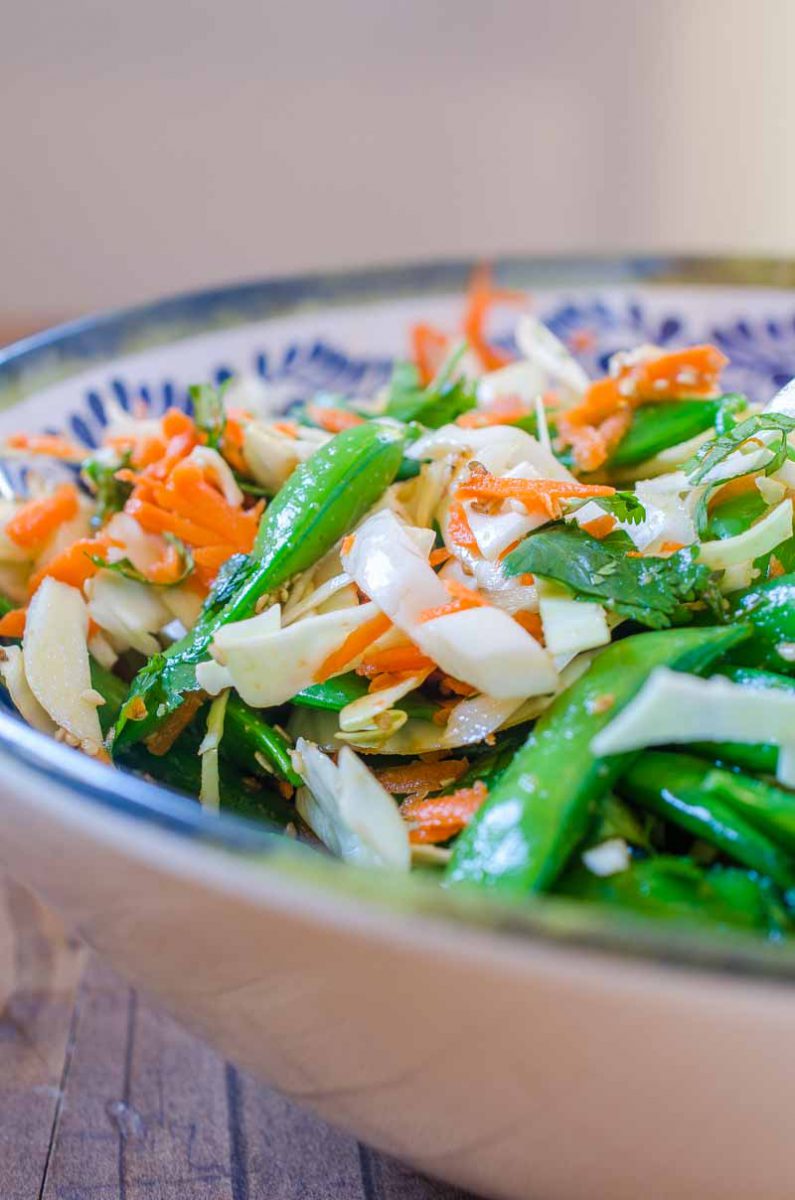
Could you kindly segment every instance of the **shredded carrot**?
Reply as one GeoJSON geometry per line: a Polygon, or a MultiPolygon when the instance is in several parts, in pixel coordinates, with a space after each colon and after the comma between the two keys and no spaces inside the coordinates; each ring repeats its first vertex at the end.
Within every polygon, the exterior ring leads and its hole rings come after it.
{"type": "Polygon", "coordinates": [[[107,438],[104,444],[109,447],[121,453],[129,453],[132,464],[136,469],[140,470],[152,465],[160,460],[166,452],[166,444],[160,437],[152,435],[137,436],[131,434],[107,438]]]}
{"type": "Polygon", "coordinates": [[[431,551],[429,558],[429,564],[433,567],[441,566],[452,557],[449,551],[444,547],[440,547],[431,551]]]}
{"type": "Polygon", "coordinates": [[[339,647],[326,658],[315,675],[315,682],[323,682],[327,679],[342,672],[351,662],[357,658],[375,641],[391,628],[392,622],[385,614],[380,613],[350,633],[339,647]]]}
{"type": "Polygon", "coordinates": [[[535,582],[535,578],[533,574],[528,571],[517,576],[517,582],[522,586],[532,586],[535,582]]]}
{"type": "Polygon", "coordinates": [[[540,615],[536,612],[532,612],[524,610],[513,614],[514,620],[537,640],[543,642],[543,627],[540,615]]]}
{"type": "Polygon", "coordinates": [[[413,360],[417,368],[422,385],[427,387],[436,375],[448,351],[450,338],[434,326],[424,323],[413,325],[410,332],[413,360]]]}
{"type": "Polygon", "coordinates": [[[591,536],[599,540],[608,536],[615,528],[617,523],[615,519],[612,515],[606,513],[602,515],[582,524],[581,528],[591,536]]]}
{"type": "Polygon", "coordinates": [[[47,434],[41,435],[19,433],[9,436],[6,440],[6,446],[11,449],[26,450],[29,454],[59,459],[80,461],[85,457],[85,451],[83,447],[71,442],[66,438],[60,435],[47,434]]]}
{"type": "Polygon", "coordinates": [[[32,575],[29,581],[29,592],[31,596],[45,577],[50,577],[80,589],[87,579],[96,574],[100,567],[93,561],[91,556],[104,556],[110,544],[109,539],[101,536],[78,539],[32,575]]]}
{"type": "Polygon", "coordinates": [[[198,548],[193,551],[193,556],[195,564],[217,570],[236,552],[234,546],[227,544],[217,544],[219,545],[206,546],[198,548]]]}
{"type": "Polygon", "coordinates": [[[365,419],[352,411],[340,408],[310,405],[308,411],[310,418],[325,431],[332,434],[336,434],[363,423],[365,419]]]}
{"type": "Polygon", "coordinates": [[[779,559],[774,555],[772,555],[769,562],[767,575],[768,579],[774,579],[779,577],[785,573],[784,567],[779,559]]]}
{"type": "Polygon", "coordinates": [[[272,428],[276,431],[292,439],[297,439],[299,435],[298,427],[295,422],[286,420],[273,423],[272,428]]]}
{"type": "Polygon", "coordinates": [[[51,493],[29,500],[19,508],[6,524],[5,531],[8,537],[17,545],[23,548],[35,549],[42,546],[62,524],[76,515],[78,511],[78,494],[74,485],[66,483],[59,486],[51,493]]]}
{"type": "Polygon", "coordinates": [[[479,554],[479,547],[475,536],[472,530],[466,511],[461,503],[455,500],[449,505],[447,535],[453,543],[475,554],[479,554]]]}
{"type": "Polygon", "coordinates": [[[194,437],[198,440],[198,431],[194,421],[187,413],[180,409],[172,407],[165,411],[161,421],[161,426],[164,436],[169,439],[181,435],[189,435],[194,437]]]}
{"type": "Polygon", "coordinates": [[[366,676],[376,676],[382,673],[389,674],[415,672],[434,668],[434,662],[411,643],[403,645],[394,646],[372,651],[364,656],[356,672],[366,676]]]}
{"type": "Polygon", "coordinates": [[[449,795],[432,797],[425,799],[408,799],[401,807],[401,816],[411,824],[410,839],[414,844],[426,844],[443,842],[460,832],[469,822],[487,798],[488,792],[484,783],[479,781],[469,788],[461,788],[449,795]]]}
{"type": "Polygon", "coordinates": [[[355,544],[356,536],[355,534],[349,534],[343,538],[341,545],[341,554],[345,556],[349,555],[352,551],[355,544]]]}
{"type": "Polygon", "coordinates": [[[165,510],[152,503],[133,497],[125,505],[125,511],[136,519],[143,529],[152,533],[171,533],[183,541],[194,547],[218,545],[219,536],[216,531],[207,529],[190,520],[165,510]]]}
{"type": "Polygon", "coordinates": [[[660,554],[670,555],[676,553],[680,550],[683,549],[685,544],[674,541],[665,541],[660,548],[660,554]]]}
{"type": "Polygon", "coordinates": [[[166,542],[162,557],[150,566],[147,572],[147,576],[152,583],[164,585],[173,583],[178,580],[183,568],[181,556],[176,546],[166,542]]]}
{"type": "Polygon", "coordinates": [[[469,588],[455,580],[445,580],[443,584],[451,597],[450,603],[442,605],[425,610],[419,614],[418,621],[422,623],[435,619],[439,617],[477,607],[486,607],[489,603],[480,593],[469,588]]]}
{"type": "Polygon", "coordinates": [[[478,357],[484,370],[489,371],[496,370],[511,360],[509,356],[494,349],[488,342],[485,327],[489,312],[496,303],[517,304],[523,305],[527,303],[526,296],[518,292],[494,288],[491,279],[491,272],[486,265],[475,270],[471,278],[463,324],[463,331],[470,348],[478,357]]]}
{"type": "Polygon", "coordinates": [[[26,620],[26,608],[17,608],[9,611],[0,618],[0,637],[9,638],[20,638],[24,635],[26,620]]]}
{"type": "Polygon", "coordinates": [[[449,675],[443,675],[440,681],[440,686],[442,691],[461,697],[470,697],[476,694],[477,689],[471,685],[463,681],[457,679],[449,675]]]}
{"type": "Polygon", "coordinates": [[[206,481],[203,471],[199,464],[191,461],[183,461],[175,466],[166,485],[154,487],[154,495],[160,506],[215,532],[217,542],[221,539],[232,543],[244,551],[250,550],[256,535],[260,513],[255,509],[244,511],[229,504],[220,493],[206,481]]]}
{"type": "Polygon", "coordinates": [[[227,413],[227,417],[221,442],[221,450],[223,455],[233,469],[244,476],[250,472],[245,457],[243,449],[245,438],[245,430],[240,418],[248,418],[249,414],[244,413],[240,410],[233,410],[241,415],[234,416],[231,411],[227,413]]]}
{"type": "Polygon", "coordinates": [[[456,494],[457,500],[472,499],[482,502],[501,502],[508,499],[518,500],[530,513],[557,518],[562,514],[561,501],[570,498],[609,496],[615,494],[615,489],[608,486],[583,484],[565,481],[497,477],[482,469],[476,471],[470,468],[469,478],[459,485],[456,494]]]}
{"type": "Polygon", "coordinates": [[[584,471],[595,471],[605,462],[610,452],[630,427],[632,410],[641,404],[656,401],[713,395],[717,389],[721,370],[728,360],[715,346],[699,345],[680,350],[661,354],[651,359],[629,360],[619,365],[615,374],[591,384],[582,402],[564,414],[559,423],[559,438],[562,446],[572,446],[578,467],[584,471]]]}
{"type": "Polygon", "coordinates": [[[455,423],[460,427],[470,429],[477,429],[500,425],[509,425],[533,415],[533,410],[516,398],[507,398],[498,400],[487,410],[476,409],[460,414],[455,423]]]}
{"type": "Polygon", "coordinates": [[[419,792],[434,792],[449,786],[461,777],[468,770],[469,764],[465,758],[430,762],[418,760],[395,767],[384,768],[375,772],[377,778],[381,784],[389,793],[399,795],[409,795],[419,792]]]}
{"type": "Polygon", "coordinates": [[[709,499],[708,508],[710,512],[716,507],[733,498],[756,490],[756,480],[754,475],[745,475],[728,481],[715,491],[709,499]]]}

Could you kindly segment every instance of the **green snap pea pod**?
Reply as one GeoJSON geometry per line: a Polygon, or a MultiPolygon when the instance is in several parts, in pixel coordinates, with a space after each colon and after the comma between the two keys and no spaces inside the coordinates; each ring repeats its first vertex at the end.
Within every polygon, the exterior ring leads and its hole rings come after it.
{"type": "Polygon", "coordinates": [[[255,774],[262,768],[257,759],[257,755],[271,766],[275,775],[296,787],[301,786],[302,781],[292,767],[289,743],[279,731],[264,720],[260,713],[248,706],[236,693],[232,692],[229,697],[224,720],[224,731],[221,747],[223,754],[230,758],[242,769],[255,774]]]}
{"type": "Polygon", "coordinates": [[[115,728],[114,746],[120,747],[148,737],[164,719],[181,707],[187,693],[197,690],[195,668],[206,656],[215,633],[221,625],[253,616],[258,600],[313,564],[362,518],[393,480],[402,459],[403,434],[397,427],[370,421],[343,432],[324,445],[294,471],[264,513],[252,556],[239,556],[222,571],[194,627],[162,655],[155,656],[137,676],[115,728]]]}
{"type": "MultiPolygon", "coordinates": [[[[693,752],[727,764],[735,765],[760,774],[775,774],[778,765],[779,749],[777,745],[728,742],[701,742],[690,745],[693,752]]],[[[772,689],[795,691],[795,679],[767,671],[751,668],[726,666],[719,669],[718,673],[743,686],[754,689],[772,689]]]]}
{"type": "MultiPolygon", "coordinates": [[[[120,763],[169,787],[189,795],[195,800],[201,788],[201,762],[198,752],[198,742],[191,730],[189,736],[178,739],[165,756],[154,756],[141,744],[127,747],[119,757],[120,763]]],[[[295,813],[291,805],[273,789],[263,786],[259,791],[246,786],[240,772],[227,762],[221,768],[220,783],[221,809],[256,820],[268,822],[282,828],[295,819],[295,813]]]]}
{"type": "MultiPolygon", "coordinates": [[[[293,697],[290,703],[300,707],[315,708],[333,712],[338,712],[368,693],[368,681],[354,672],[349,672],[321,683],[312,685],[293,697]]],[[[423,696],[421,692],[417,691],[402,698],[396,706],[407,713],[411,719],[432,720],[439,706],[423,696]]]]}
{"type": "Polygon", "coordinates": [[[460,835],[447,871],[447,885],[473,884],[515,895],[550,888],[588,828],[598,805],[631,758],[631,754],[597,758],[590,749],[593,737],[633,698],[653,668],[664,665],[699,673],[748,634],[742,627],[705,629],[689,628],[657,631],[626,638],[605,649],[582,677],[563,693],[539,720],[532,733],[468,828],[460,835]]]}
{"type": "Polygon", "coordinates": [[[635,862],[626,870],[605,878],[597,877],[581,865],[573,866],[564,874],[555,893],[661,919],[721,928],[765,931],[769,936],[778,937],[791,926],[788,915],[774,886],[755,872],[719,865],[704,869],[689,859],[671,856],[659,856],[635,862]]]}
{"type": "Polygon", "coordinates": [[[752,636],[731,652],[731,660],[734,664],[767,669],[789,675],[795,674],[795,574],[787,574],[754,586],[731,598],[729,619],[750,624],[753,630],[752,636]]]}
{"type": "Polygon", "coordinates": [[[716,795],[732,809],[795,855],[795,794],[743,773],[714,768],[706,774],[702,786],[707,794],[716,795]]]}
{"type": "Polygon", "coordinates": [[[645,752],[626,768],[616,786],[623,797],[677,825],[696,837],[713,845],[737,861],[766,876],[786,890],[795,886],[795,860],[764,833],[742,816],[719,796],[707,791],[703,784],[711,768],[701,760],[685,755],[667,752],[645,752]]]}
{"type": "Polygon", "coordinates": [[[725,396],[716,399],[706,400],[689,400],[649,404],[636,410],[631,426],[610,457],[609,467],[628,467],[640,464],[671,447],[687,441],[699,434],[714,427],[721,414],[743,398],[733,396],[725,396]]]}

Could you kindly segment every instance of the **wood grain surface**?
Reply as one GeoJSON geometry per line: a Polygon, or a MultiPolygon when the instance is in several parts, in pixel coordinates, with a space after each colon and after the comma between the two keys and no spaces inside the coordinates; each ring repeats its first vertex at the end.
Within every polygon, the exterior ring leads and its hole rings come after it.
{"type": "Polygon", "coordinates": [[[331,1128],[248,1077],[163,1014],[65,932],[58,919],[17,883],[0,879],[0,1200],[338,1200],[464,1200],[462,1192],[424,1179],[331,1128]]]}

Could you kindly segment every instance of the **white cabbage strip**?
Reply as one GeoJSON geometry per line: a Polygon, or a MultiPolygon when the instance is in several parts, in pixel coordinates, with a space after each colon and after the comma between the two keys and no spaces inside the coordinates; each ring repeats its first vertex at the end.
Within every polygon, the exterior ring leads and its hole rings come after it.
{"type": "Polygon", "coordinates": [[[343,557],[343,564],[357,584],[406,635],[445,672],[498,699],[517,699],[554,690],[558,676],[550,657],[537,641],[502,610],[489,606],[423,621],[423,612],[449,603],[449,594],[408,531],[391,512],[384,510],[369,518],[357,531],[352,549],[343,557]]]}
{"type": "Polygon", "coordinates": [[[733,537],[703,543],[699,549],[699,560],[714,570],[724,569],[753,560],[773,550],[784,541],[792,536],[793,522],[793,508],[791,499],[786,499],[748,529],[733,537]]]}
{"type": "Polygon", "coordinates": [[[24,667],[30,688],[39,703],[56,724],[67,732],[87,753],[96,754],[102,745],[102,736],[91,681],[87,640],[89,613],[80,591],[46,576],[33,596],[28,611],[23,642],[24,667]]]}
{"type": "Polygon", "coordinates": [[[220,807],[220,789],[219,748],[223,736],[226,708],[229,696],[229,690],[225,690],[210,705],[207,719],[206,732],[198,751],[201,758],[201,773],[200,800],[202,805],[214,811],[218,811],[220,807]]]}
{"type": "Polygon", "coordinates": [[[294,766],[307,785],[298,791],[295,801],[301,816],[320,839],[331,851],[347,861],[374,867],[385,867],[407,872],[410,866],[410,852],[408,830],[393,799],[351,749],[345,745],[340,751],[337,764],[310,742],[300,738],[293,758],[294,766]]]}
{"type": "Polygon", "coordinates": [[[556,386],[564,401],[573,404],[580,400],[590,384],[588,375],[561,340],[545,325],[531,314],[525,314],[519,320],[516,331],[516,339],[520,350],[527,360],[542,371],[546,377],[545,386],[556,386]]]}
{"type": "MultiPolygon", "coordinates": [[[[285,628],[274,629],[268,625],[257,625],[259,618],[227,625],[218,630],[213,643],[212,653],[226,670],[222,676],[212,664],[201,664],[197,669],[197,681],[212,694],[221,687],[234,686],[242,698],[253,707],[271,707],[284,703],[315,681],[320,668],[328,656],[340,647],[350,633],[378,615],[378,608],[373,602],[353,608],[347,608],[316,616],[309,616],[285,628]]],[[[355,661],[341,668],[348,671],[355,661]]]]}
{"type": "Polygon", "coordinates": [[[4,656],[0,662],[0,675],[17,710],[32,727],[53,736],[57,729],[57,725],[41,705],[30,688],[25,672],[23,654],[19,647],[11,645],[4,648],[4,656]]]}
{"type": "Polygon", "coordinates": [[[172,614],[156,589],[108,570],[103,570],[86,582],[85,589],[89,598],[88,613],[100,628],[111,637],[117,648],[123,650],[132,647],[148,657],[160,651],[160,645],[154,635],[172,620],[172,614]]]}
{"type": "Polygon", "coordinates": [[[465,429],[455,425],[446,425],[419,438],[406,449],[406,456],[418,460],[443,458],[451,454],[474,458],[493,474],[502,474],[524,462],[535,468],[541,478],[570,481],[575,478],[536,438],[520,428],[509,426],[494,426],[481,429],[465,429]]]}
{"type": "Polygon", "coordinates": [[[567,588],[551,581],[538,579],[536,583],[539,599],[539,608],[547,651],[553,655],[573,655],[610,643],[610,633],[604,608],[598,603],[575,600],[567,588]]]}
{"type": "Polygon", "coordinates": [[[640,749],[648,746],[699,741],[732,741],[746,743],[768,743],[789,747],[795,744],[795,694],[771,689],[751,689],[720,677],[705,679],[659,667],[653,671],[638,694],[591,742],[592,752],[599,756],[640,749]]]}

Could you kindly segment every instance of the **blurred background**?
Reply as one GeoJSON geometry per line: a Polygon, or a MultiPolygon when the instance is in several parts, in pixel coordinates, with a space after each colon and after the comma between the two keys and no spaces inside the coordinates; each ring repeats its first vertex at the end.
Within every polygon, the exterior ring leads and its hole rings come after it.
{"type": "Polygon", "coordinates": [[[526,251],[671,249],[789,254],[795,251],[795,157],[788,153],[795,110],[795,4],[790,0],[354,0],[276,3],[266,0],[142,0],[124,6],[96,0],[35,4],[12,0],[4,6],[4,34],[0,42],[0,123],[4,162],[0,224],[1,311],[49,318],[124,303],[199,285],[268,273],[430,256],[526,251]]]}

